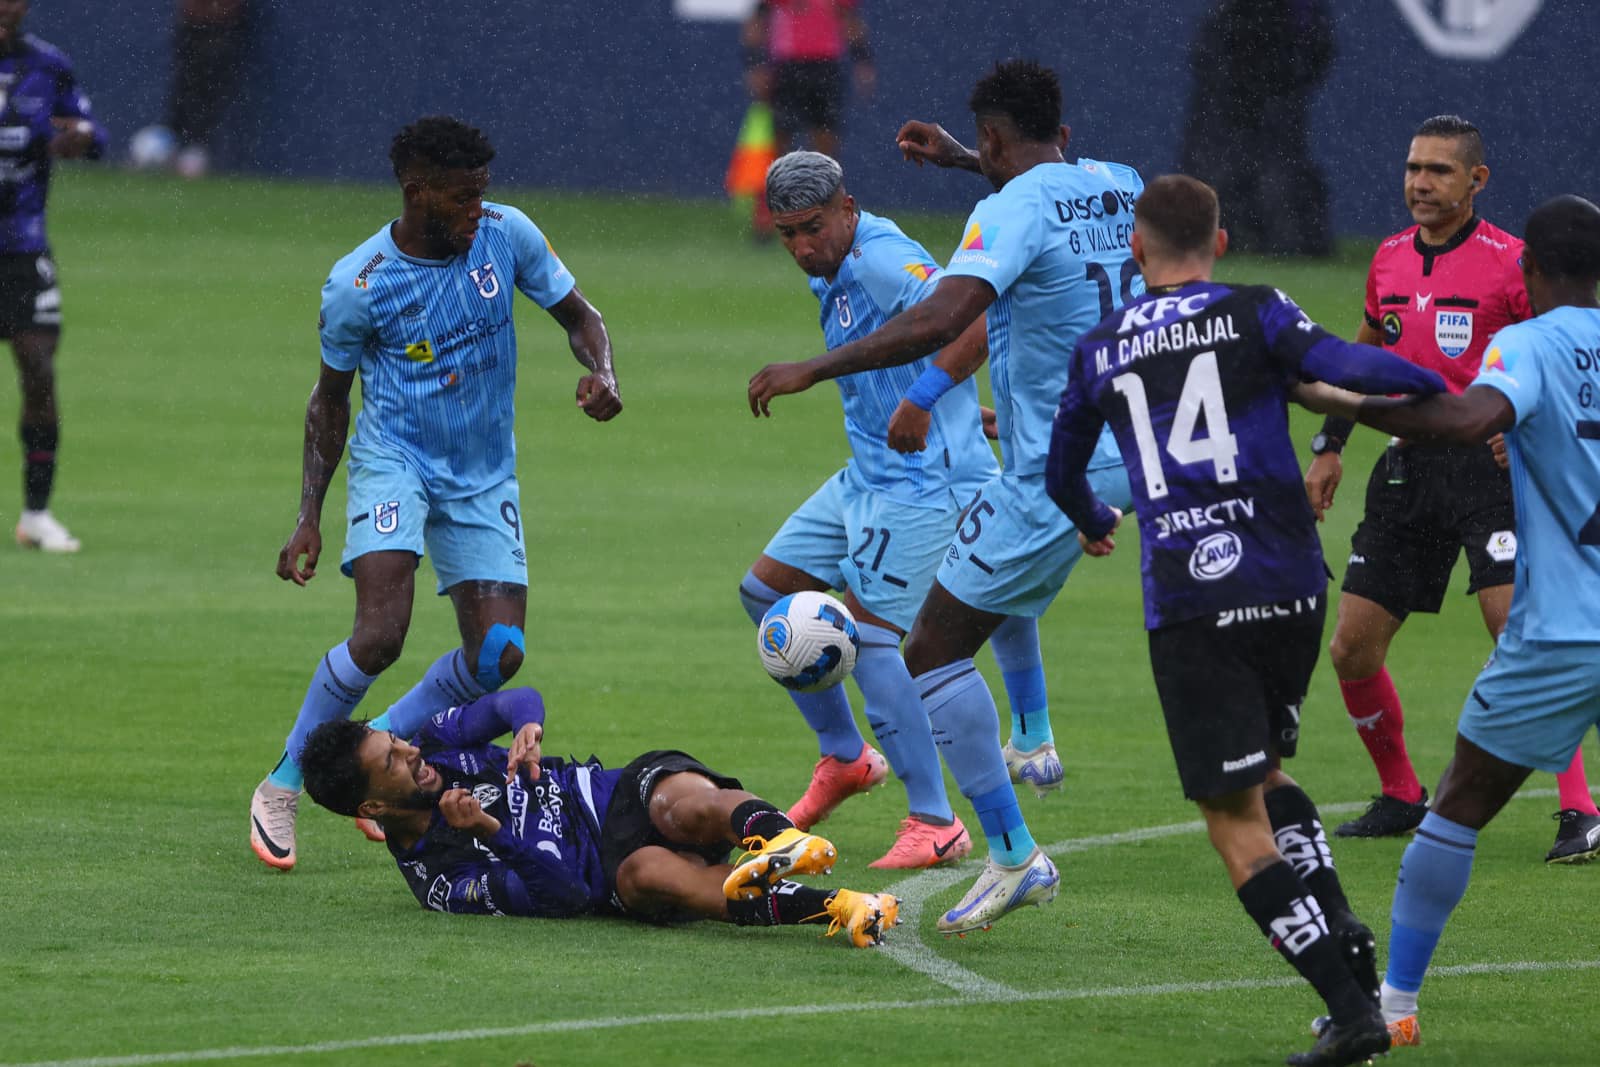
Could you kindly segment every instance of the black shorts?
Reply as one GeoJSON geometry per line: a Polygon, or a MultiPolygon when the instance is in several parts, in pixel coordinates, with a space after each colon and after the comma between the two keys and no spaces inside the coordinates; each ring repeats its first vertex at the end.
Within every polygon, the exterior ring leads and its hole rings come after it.
{"type": "Polygon", "coordinates": [[[609,802],[602,822],[600,847],[602,864],[608,889],[620,909],[616,891],[617,870],[627,857],[642,848],[653,845],[701,856],[710,864],[726,862],[730,850],[729,844],[698,847],[670,841],[652,824],[649,813],[649,801],[658,783],[668,775],[685,771],[699,774],[724,789],[743,789],[738,779],[719,774],[686,753],[674,750],[655,750],[637,757],[624,768],[609,802]]]}
{"type": "Polygon", "coordinates": [[[1184,793],[1190,800],[1203,800],[1262,784],[1276,757],[1288,758],[1296,754],[1299,732],[1299,711],[1320,652],[1327,597],[1321,593],[1312,598],[1206,616],[1150,631],[1149,644],[1154,678],[1184,793]]]}
{"type": "Polygon", "coordinates": [[[841,63],[829,61],[808,61],[776,64],[773,70],[771,104],[775,126],[779,131],[791,136],[805,131],[821,129],[837,130],[841,121],[845,90],[844,69],[841,63]]]}
{"type": "Polygon", "coordinates": [[[1365,514],[1355,533],[1342,590],[1371,600],[1402,621],[1411,611],[1434,613],[1440,610],[1457,557],[1464,548],[1469,565],[1469,593],[1514,582],[1516,544],[1510,474],[1498,467],[1488,446],[1437,447],[1391,446],[1379,459],[1368,482],[1365,514]]]}
{"type": "Polygon", "coordinates": [[[48,252],[0,255],[0,338],[8,339],[27,331],[59,332],[61,322],[61,298],[53,261],[48,252]]]}

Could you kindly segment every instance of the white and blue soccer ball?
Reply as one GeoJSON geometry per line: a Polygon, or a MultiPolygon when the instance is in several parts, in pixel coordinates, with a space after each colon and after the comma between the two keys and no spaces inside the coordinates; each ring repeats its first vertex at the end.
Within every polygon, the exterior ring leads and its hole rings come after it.
{"type": "Polygon", "coordinates": [[[141,170],[162,169],[171,165],[178,150],[178,139],[173,130],[166,126],[157,124],[144,127],[134,133],[128,144],[128,161],[133,168],[141,170]]]}
{"type": "Polygon", "coordinates": [[[758,628],[758,650],[762,664],[771,677],[787,688],[803,692],[815,692],[839,683],[852,672],[856,662],[860,641],[856,622],[843,603],[826,593],[804,591],[779,598],[764,615],[758,628]]]}

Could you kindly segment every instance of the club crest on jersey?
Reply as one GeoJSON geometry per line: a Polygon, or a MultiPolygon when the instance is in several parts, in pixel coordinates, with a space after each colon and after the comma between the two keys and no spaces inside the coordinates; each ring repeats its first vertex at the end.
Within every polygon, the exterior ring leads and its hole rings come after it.
{"type": "Polygon", "coordinates": [[[1213,581],[1221,578],[1232,572],[1243,559],[1243,547],[1240,538],[1231,531],[1223,531],[1206,536],[1198,542],[1192,552],[1188,565],[1189,572],[1193,578],[1202,581],[1213,581]]]}
{"type": "Polygon", "coordinates": [[[836,305],[838,321],[841,328],[848,329],[853,323],[853,315],[850,308],[847,294],[840,294],[836,299],[836,305]]]}
{"type": "Polygon", "coordinates": [[[1471,312],[1451,309],[1437,311],[1435,319],[1435,338],[1441,352],[1446,356],[1453,359],[1457,358],[1471,346],[1473,334],[1473,317],[1471,312]]]}
{"type": "Polygon", "coordinates": [[[378,533],[387,535],[395,532],[398,527],[399,501],[389,501],[376,504],[373,510],[374,528],[378,533]]]}
{"type": "Polygon", "coordinates": [[[482,783],[475,786],[472,791],[473,796],[484,807],[489,807],[498,801],[502,794],[500,789],[493,784],[482,783]]]}
{"type": "Polygon", "coordinates": [[[480,267],[469,271],[469,275],[481,297],[485,299],[492,299],[500,293],[500,284],[492,262],[487,262],[480,267]]]}

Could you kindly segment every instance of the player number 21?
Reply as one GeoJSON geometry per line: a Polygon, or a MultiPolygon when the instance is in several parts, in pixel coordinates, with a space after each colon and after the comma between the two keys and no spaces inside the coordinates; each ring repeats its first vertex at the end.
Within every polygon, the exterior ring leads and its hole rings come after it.
{"type": "MultiPolygon", "coordinates": [[[[1217,483],[1237,482],[1238,473],[1235,461],[1239,450],[1236,439],[1230,431],[1215,350],[1198,354],[1190,363],[1179,398],[1166,451],[1176,461],[1185,465],[1208,461],[1212,463],[1217,483]],[[1208,436],[1197,440],[1194,430],[1203,415],[1208,436]]],[[[1149,499],[1165,498],[1169,490],[1151,419],[1144,382],[1136,373],[1128,372],[1113,378],[1110,385],[1127,401],[1149,499]]]]}

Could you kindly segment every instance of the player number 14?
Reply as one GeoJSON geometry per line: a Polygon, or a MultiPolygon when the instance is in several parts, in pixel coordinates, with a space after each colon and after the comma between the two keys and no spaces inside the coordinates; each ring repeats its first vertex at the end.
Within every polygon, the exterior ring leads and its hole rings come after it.
{"type": "MultiPolygon", "coordinates": [[[[1182,465],[1211,461],[1218,484],[1237,482],[1237,441],[1230,430],[1215,350],[1198,354],[1190,363],[1174,415],[1166,452],[1182,465]],[[1207,436],[1197,440],[1194,432],[1201,417],[1205,420],[1207,436]]],[[[1151,419],[1144,382],[1137,373],[1127,372],[1112,379],[1111,386],[1127,401],[1149,499],[1165,498],[1169,490],[1151,419]]]]}

